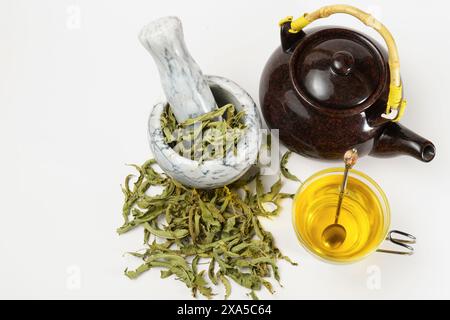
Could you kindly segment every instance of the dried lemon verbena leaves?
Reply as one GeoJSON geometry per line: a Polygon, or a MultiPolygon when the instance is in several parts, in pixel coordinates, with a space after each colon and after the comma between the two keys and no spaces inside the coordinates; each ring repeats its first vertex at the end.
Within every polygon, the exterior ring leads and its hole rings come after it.
{"type": "Polygon", "coordinates": [[[231,104],[227,104],[218,109],[194,118],[189,119],[182,123],[178,124],[169,106],[167,104],[161,117],[161,127],[163,131],[166,142],[177,152],[183,156],[200,162],[217,158],[223,158],[228,152],[232,151],[236,153],[237,144],[240,139],[245,133],[245,126],[242,121],[245,114],[244,111],[236,112],[235,107],[231,104]]]}
{"type": "Polygon", "coordinates": [[[258,217],[275,215],[283,198],[292,197],[291,194],[281,193],[281,179],[274,184],[269,192],[265,192],[259,176],[256,180],[256,193],[247,185],[238,189],[224,187],[212,190],[198,190],[185,187],[164,174],[160,174],[153,169],[154,160],[149,160],[141,166],[133,165],[139,174],[133,184],[131,175],[126,177],[122,190],[126,198],[123,208],[124,225],[118,229],[118,233],[122,234],[139,226],[144,230],[145,251],[130,254],[143,260],[143,264],[135,270],[126,270],[125,274],[130,278],[134,279],[144,272],[156,267],[162,269],[161,278],[173,276],[185,283],[195,296],[199,293],[209,298],[214,295],[212,286],[221,283],[225,286],[225,297],[229,297],[231,290],[231,280],[250,290],[250,296],[256,298],[255,292],[265,287],[269,292],[273,292],[272,284],[267,280],[271,276],[279,282],[280,277],[278,272],[277,261],[282,258],[293,264],[275,245],[273,236],[261,226],[258,217]],[[164,187],[162,194],[151,196],[146,193],[153,186],[164,187]],[[200,271],[199,265],[208,264],[207,269],[200,271]],[[273,204],[274,210],[267,210],[267,204],[273,204]]]}
{"type": "Polygon", "coordinates": [[[283,176],[288,179],[294,181],[301,182],[301,180],[296,176],[289,171],[286,167],[290,156],[292,152],[291,151],[287,151],[282,157],[280,165],[280,170],[283,176]]]}

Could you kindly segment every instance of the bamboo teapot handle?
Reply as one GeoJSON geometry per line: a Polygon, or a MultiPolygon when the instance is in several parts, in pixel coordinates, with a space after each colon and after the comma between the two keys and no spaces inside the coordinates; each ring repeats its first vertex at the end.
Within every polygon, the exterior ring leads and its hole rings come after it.
{"type": "Polygon", "coordinates": [[[347,5],[332,5],[325,6],[313,12],[304,14],[304,15],[294,20],[291,15],[281,20],[279,24],[282,25],[287,22],[290,22],[289,33],[297,33],[312,22],[316,20],[328,17],[333,14],[342,13],[353,16],[361,21],[366,25],[374,29],[383,37],[388,49],[388,62],[390,70],[390,86],[388,99],[385,114],[381,115],[385,118],[395,122],[399,121],[402,117],[404,113],[406,105],[406,101],[403,97],[402,83],[400,75],[400,64],[398,50],[394,39],[391,33],[384,25],[369,14],[355,7],[347,5]]]}

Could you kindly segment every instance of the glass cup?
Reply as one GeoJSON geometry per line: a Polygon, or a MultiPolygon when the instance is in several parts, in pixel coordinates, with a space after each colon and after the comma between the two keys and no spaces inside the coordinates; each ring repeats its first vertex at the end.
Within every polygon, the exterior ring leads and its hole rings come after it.
{"type": "Polygon", "coordinates": [[[349,170],[349,178],[347,188],[338,222],[346,229],[346,237],[342,245],[337,248],[328,248],[320,238],[325,228],[334,223],[336,209],[339,193],[339,187],[343,178],[344,168],[329,168],[316,173],[307,179],[301,186],[295,196],[293,204],[293,224],[296,235],[302,246],[309,252],[324,261],[335,263],[351,263],[363,259],[375,251],[405,255],[412,255],[414,250],[411,245],[416,241],[416,237],[401,231],[395,230],[389,231],[391,220],[391,214],[388,200],[384,192],[376,182],[364,173],[353,169],[349,170]],[[401,247],[401,251],[395,250],[381,249],[380,246],[385,239],[401,247]]]}

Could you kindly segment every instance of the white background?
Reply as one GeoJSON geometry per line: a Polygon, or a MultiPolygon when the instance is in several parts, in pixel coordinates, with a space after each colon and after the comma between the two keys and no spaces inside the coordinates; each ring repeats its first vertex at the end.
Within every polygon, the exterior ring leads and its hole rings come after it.
{"type": "MultiPolygon", "coordinates": [[[[146,131],[146,122],[152,105],[163,97],[154,62],[137,40],[137,33],[144,24],[160,16],[177,15],[182,19],[188,48],[205,73],[225,76],[241,84],[257,100],[260,74],[266,61],[279,42],[278,20],[288,15],[297,16],[331,2],[327,1],[245,1],[241,0],[207,1],[44,0],[39,1],[0,0],[0,7],[0,200],[0,298],[104,298],[181,299],[190,297],[190,292],[179,281],[159,279],[159,271],[151,271],[134,282],[123,276],[124,267],[136,265],[137,260],[121,256],[124,252],[141,248],[142,229],[120,237],[114,231],[122,222],[120,184],[129,170],[124,163],[141,163],[150,157],[146,131]]],[[[363,158],[357,166],[380,183],[390,199],[393,217],[392,226],[417,235],[416,255],[409,257],[374,254],[362,262],[346,266],[337,266],[321,262],[310,256],[299,246],[291,226],[290,202],[286,202],[280,216],[264,224],[274,235],[283,252],[300,263],[299,268],[280,262],[283,288],[278,287],[275,295],[260,293],[261,298],[284,299],[337,298],[381,299],[402,298],[450,298],[450,222],[449,201],[450,85],[449,6],[447,1],[344,1],[370,11],[390,28],[399,46],[405,91],[409,104],[403,123],[433,141],[437,147],[437,155],[433,163],[425,164],[409,157],[387,159],[363,158]]],[[[304,178],[333,164],[310,160],[294,155],[290,164],[291,171],[304,178]]],[[[334,16],[325,23],[353,27],[373,35],[372,31],[349,16],[334,16]]],[[[246,291],[234,286],[231,298],[245,298],[246,291]]],[[[286,184],[286,191],[295,191],[296,184],[286,184]]]]}

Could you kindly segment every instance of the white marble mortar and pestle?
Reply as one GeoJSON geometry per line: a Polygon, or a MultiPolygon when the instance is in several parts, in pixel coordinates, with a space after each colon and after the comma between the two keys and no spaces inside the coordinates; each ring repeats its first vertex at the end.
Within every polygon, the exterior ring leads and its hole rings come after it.
{"type": "Polygon", "coordinates": [[[256,162],[261,141],[260,136],[261,123],[256,104],[247,92],[234,82],[223,77],[203,75],[199,67],[189,53],[185,45],[181,21],[176,17],[164,17],[150,23],[142,29],[139,38],[144,47],[149,51],[157,65],[162,85],[167,101],[156,104],[151,112],[148,124],[148,131],[151,150],[158,164],[166,174],[185,185],[196,188],[205,189],[215,188],[230,184],[242,177],[256,162]],[[201,162],[181,156],[166,143],[161,127],[161,116],[166,105],[170,105],[176,119],[180,123],[190,118],[195,117],[214,110],[228,103],[232,103],[238,111],[245,110],[243,121],[246,127],[245,133],[238,142],[236,154],[229,152],[225,157],[201,162]]]}

